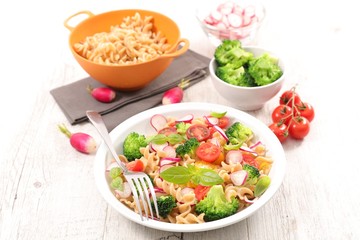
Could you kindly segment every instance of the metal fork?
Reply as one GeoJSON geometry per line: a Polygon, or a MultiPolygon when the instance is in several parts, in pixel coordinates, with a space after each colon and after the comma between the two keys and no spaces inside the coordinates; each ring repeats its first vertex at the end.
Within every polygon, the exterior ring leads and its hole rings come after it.
{"type": "Polygon", "coordinates": [[[145,213],[145,219],[148,220],[149,216],[148,209],[150,210],[151,218],[154,219],[154,215],[152,210],[150,197],[149,190],[155,207],[157,219],[159,217],[158,206],[154,189],[153,185],[148,175],[143,172],[133,172],[128,170],[125,165],[120,159],[113,146],[109,133],[101,116],[98,112],[92,111],[86,111],[86,114],[91,123],[92,123],[102,137],[103,141],[107,146],[110,152],[119,166],[122,170],[125,178],[129,184],[140,216],[142,221],[144,221],[143,213],[142,208],[145,213]],[[141,198],[141,203],[139,202],[141,198]]]}

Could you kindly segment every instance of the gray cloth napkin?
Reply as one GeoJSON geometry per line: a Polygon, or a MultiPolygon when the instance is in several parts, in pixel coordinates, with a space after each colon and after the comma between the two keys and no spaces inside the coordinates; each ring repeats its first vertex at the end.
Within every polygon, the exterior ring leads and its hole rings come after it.
{"type": "Polygon", "coordinates": [[[117,97],[112,103],[103,103],[99,102],[92,97],[87,90],[87,86],[90,85],[95,88],[103,85],[90,77],[85,78],[70,84],[53,89],[50,92],[68,120],[72,125],[87,121],[86,110],[92,110],[97,111],[101,114],[108,129],[110,131],[123,121],[132,116],[138,113],[161,104],[163,94],[167,90],[177,86],[183,78],[190,80],[190,86],[204,79],[208,74],[208,67],[210,59],[189,49],[186,53],[174,59],[170,66],[154,81],[144,88],[140,90],[132,92],[117,91],[117,97]]]}

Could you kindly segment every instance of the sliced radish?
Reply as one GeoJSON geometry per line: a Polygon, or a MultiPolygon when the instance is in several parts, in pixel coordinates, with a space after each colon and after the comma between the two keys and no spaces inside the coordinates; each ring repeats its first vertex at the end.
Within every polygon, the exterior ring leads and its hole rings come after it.
{"type": "Polygon", "coordinates": [[[220,133],[223,138],[227,141],[229,140],[226,134],[222,128],[216,125],[212,126],[220,133]]]}
{"type": "Polygon", "coordinates": [[[164,171],[169,168],[174,167],[174,165],[172,164],[166,164],[168,165],[164,165],[159,168],[159,173],[163,172],[164,171]]]}
{"type": "Polygon", "coordinates": [[[240,150],[230,150],[226,155],[225,163],[226,162],[228,164],[232,164],[241,163],[243,160],[243,156],[240,150]]]}
{"type": "Polygon", "coordinates": [[[167,125],[167,120],[165,116],[161,114],[156,114],[151,117],[150,122],[151,126],[157,131],[158,131],[166,127],[167,125]]]}
{"type": "Polygon", "coordinates": [[[243,16],[242,21],[242,22],[241,26],[244,27],[249,26],[251,22],[251,17],[245,16],[243,16]]]}
{"type": "Polygon", "coordinates": [[[220,143],[218,139],[217,138],[213,138],[209,141],[215,145],[220,147],[220,143]]]}
{"type": "Polygon", "coordinates": [[[214,23],[217,23],[221,21],[222,17],[222,13],[218,12],[220,11],[215,10],[211,12],[210,16],[214,23]]]}
{"type": "Polygon", "coordinates": [[[242,20],[240,16],[234,13],[232,13],[228,15],[227,18],[230,26],[236,28],[240,27],[242,23],[242,20]]]}
{"type": "Polygon", "coordinates": [[[218,124],[219,123],[219,119],[215,117],[209,116],[204,116],[205,119],[208,125],[213,126],[218,124]]]}
{"type": "Polygon", "coordinates": [[[233,183],[235,186],[239,186],[243,185],[246,181],[248,175],[247,171],[243,170],[238,170],[240,171],[236,171],[230,174],[230,178],[233,183]]]}
{"type": "Polygon", "coordinates": [[[260,145],[262,145],[262,142],[261,141],[257,141],[257,142],[249,147],[251,149],[252,149],[260,145]]]}
{"type": "Polygon", "coordinates": [[[162,151],[164,151],[162,150],[170,144],[168,142],[161,144],[156,144],[152,142],[150,144],[150,149],[155,152],[162,151]]]}
{"type": "Polygon", "coordinates": [[[252,154],[257,155],[257,152],[256,152],[250,148],[246,147],[240,147],[239,149],[242,151],[247,152],[252,154]]]}
{"type": "Polygon", "coordinates": [[[176,156],[176,151],[174,147],[169,145],[169,146],[164,147],[163,150],[166,154],[166,157],[173,158],[177,157],[176,156]]]}
{"type": "Polygon", "coordinates": [[[253,18],[254,17],[256,13],[256,9],[255,6],[251,5],[250,5],[246,7],[243,12],[243,15],[247,16],[251,18],[253,18]]]}
{"type": "Polygon", "coordinates": [[[193,114],[189,114],[185,116],[176,120],[176,122],[179,122],[177,123],[182,122],[189,123],[193,120],[194,116],[193,114]]]}
{"type": "Polygon", "coordinates": [[[114,190],[116,195],[121,198],[127,198],[131,196],[131,190],[130,186],[128,182],[124,182],[123,185],[124,188],[123,191],[121,191],[117,189],[114,190]]]}
{"type": "Polygon", "coordinates": [[[181,161],[181,158],[172,158],[166,157],[168,158],[162,158],[160,161],[159,165],[161,166],[168,165],[172,165],[181,161]]]}

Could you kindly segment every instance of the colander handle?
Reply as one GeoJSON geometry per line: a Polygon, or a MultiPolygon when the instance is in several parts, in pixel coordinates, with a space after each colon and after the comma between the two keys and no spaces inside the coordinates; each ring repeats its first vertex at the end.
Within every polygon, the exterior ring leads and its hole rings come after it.
{"type": "Polygon", "coordinates": [[[190,43],[188,39],[180,38],[182,39],[179,39],[176,45],[176,51],[172,53],[167,53],[160,56],[159,58],[173,58],[181,55],[185,53],[189,48],[190,43]],[[181,43],[185,43],[181,47],[180,49],[179,46],[181,43]]]}
{"type": "Polygon", "coordinates": [[[72,32],[74,30],[75,26],[71,26],[69,25],[69,21],[73,18],[79,15],[84,14],[88,16],[88,18],[92,17],[95,15],[91,12],[86,10],[85,11],[81,11],[74,14],[70,16],[64,21],[64,25],[68,30],[72,32]]]}

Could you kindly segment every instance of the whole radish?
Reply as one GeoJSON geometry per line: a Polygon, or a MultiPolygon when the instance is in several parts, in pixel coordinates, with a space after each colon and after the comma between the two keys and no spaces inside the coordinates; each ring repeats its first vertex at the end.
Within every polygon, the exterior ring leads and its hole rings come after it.
{"type": "Polygon", "coordinates": [[[70,139],[70,143],[72,147],[78,151],[86,154],[90,154],[96,151],[97,147],[97,145],[93,137],[85,133],[77,132],[79,133],[71,133],[64,124],[60,124],[62,125],[58,125],[59,129],[63,133],[70,139]]]}
{"type": "Polygon", "coordinates": [[[108,103],[112,102],[115,98],[116,97],[116,93],[113,89],[106,87],[101,87],[93,88],[93,87],[89,85],[87,88],[87,89],[92,96],[93,97],[97,100],[101,102],[108,103]]]}
{"type": "Polygon", "coordinates": [[[178,103],[182,101],[183,97],[183,89],[189,85],[190,83],[190,81],[189,80],[185,80],[183,79],[179,84],[178,86],[168,90],[164,93],[162,100],[162,104],[165,105],[169,104],[178,103]]]}

